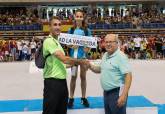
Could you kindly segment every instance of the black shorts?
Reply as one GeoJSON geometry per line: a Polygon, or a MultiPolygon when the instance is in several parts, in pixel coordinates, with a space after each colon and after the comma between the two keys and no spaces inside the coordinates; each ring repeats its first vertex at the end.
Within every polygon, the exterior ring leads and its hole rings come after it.
{"type": "Polygon", "coordinates": [[[36,51],[35,47],[34,49],[33,47],[31,50],[31,53],[35,53],[36,51]]]}
{"type": "Polygon", "coordinates": [[[132,48],[128,48],[128,52],[130,53],[134,51],[133,50],[132,48]]]}
{"type": "Polygon", "coordinates": [[[162,53],[162,50],[161,49],[157,49],[156,52],[157,53],[162,53]]]}
{"type": "Polygon", "coordinates": [[[92,48],[91,51],[91,52],[95,53],[93,52],[96,52],[96,48],[92,48]]]}
{"type": "Polygon", "coordinates": [[[140,51],[140,47],[135,47],[135,51],[140,51]]]}
{"type": "Polygon", "coordinates": [[[105,53],[107,51],[105,50],[107,49],[103,48],[102,47],[101,52],[105,53]]]}

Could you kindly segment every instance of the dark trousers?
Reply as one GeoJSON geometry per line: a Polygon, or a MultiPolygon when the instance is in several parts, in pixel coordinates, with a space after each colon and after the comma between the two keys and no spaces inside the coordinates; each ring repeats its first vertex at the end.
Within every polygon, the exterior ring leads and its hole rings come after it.
{"type": "Polygon", "coordinates": [[[48,78],[50,79],[45,79],[44,82],[44,88],[43,109],[43,113],[41,114],[67,114],[67,108],[68,96],[68,92],[67,83],[65,79],[64,80],[58,79],[48,78]]]}
{"type": "Polygon", "coordinates": [[[123,106],[119,108],[117,105],[117,103],[119,96],[119,89],[121,88],[115,88],[115,89],[108,91],[104,91],[104,104],[105,114],[126,114],[126,104],[123,106]]]}
{"type": "Polygon", "coordinates": [[[22,56],[22,50],[19,50],[18,55],[19,53],[18,58],[18,60],[21,61],[23,57],[22,56]]]}

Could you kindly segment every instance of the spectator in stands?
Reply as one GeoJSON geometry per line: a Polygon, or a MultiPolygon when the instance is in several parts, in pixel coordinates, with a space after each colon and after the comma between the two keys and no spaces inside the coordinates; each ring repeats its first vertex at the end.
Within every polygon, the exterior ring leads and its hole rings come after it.
{"type": "Polygon", "coordinates": [[[99,43],[99,48],[101,55],[102,58],[102,55],[106,52],[105,47],[105,43],[104,36],[100,36],[102,37],[99,39],[101,39],[99,43]]]}
{"type": "Polygon", "coordinates": [[[17,48],[15,42],[13,41],[15,40],[11,41],[10,45],[10,49],[11,61],[15,61],[16,59],[16,54],[17,48]]]}
{"type": "Polygon", "coordinates": [[[128,44],[126,41],[127,40],[121,40],[120,45],[120,50],[126,54],[127,54],[128,44]]]}
{"type": "Polygon", "coordinates": [[[37,45],[35,41],[34,40],[33,38],[31,42],[30,41],[31,54],[32,58],[30,59],[34,59],[35,58],[36,46],[37,45]]]}
{"type": "Polygon", "coordinates": [[[160,59],[162,55],[162,44],[163,46],[162,41],[160,38],[156,38],[155,42],[156,52],[156,58],[159,58],[160,59]]]}
{"type": "Polygon", "coordinates": [[[7,42],[5,42],[4,47],[5,57],[5,61],[8,61],[9,59],[10,54],[9,51],[9,43],[7,42]]]}
{"type": "Polygon", "coordinates": [[[155,49],[155,39],[153,35],[151,35],[148,37],[148,41],[147,48],[149,53],[150,51],[151,57],[153,60],[155,57],[155,52],[156,54],[155,49]]]}
{"type": "Polygon", "coordinates": [[[18,60],[21,61],[22,59],[22,50],[23,44],[21,40],[18,40],[17,42],[18,54],[18,60]]]}
{"type": "Polygon", "coordinates": [[[26,43],[23,43],[22,52],[22,60],[27,60],[28,54],[29,49],[26,43]]]}
{"type": "Polygon", "coordinates": [[[3,62],[4,60],[4,54],[1,47],[0,48],[0,62],[3,62]]]}
{"type": "MultiPolygon", "coordinates": [[[[27,47],[28,47],[27,58],[27,60],[32,60],[32,55],[31,51],[32,51],[30,43],[29,43],[27,47]]],[[[35,56],[35,55],[34,54],[34,56],[35,56]]]]}
{"type": "Polygon", "coordinates": [[[165,41],[164,39],[162,47],[163,55],[163,59],[165,59],[165,41]]]}
{"type": "Polygon", "coordinates": [[[140,43],[140,59],[146,59],[146,50],[147,44],[145,40],[143,39],[140,43]]]}
{"type": "Polygon", "coordinates": [[[135,49],[134,51],[135,45],[135,41],[134,43],[133,39],[130,39],[128,42],[128,47],[129,57],[132,58],[136,58],[134,57],[134,53],[135,49]]]}
{"type": "Polygon", "coordinates": [[[136,58],[139,58],[140,47],[140,43],[142,39],[138,36],[137,36],[134,38],[135,46],[136,58]]]}
{"type": "Polygon", "coordinates": [[[137,28],[138,22],[138,18],[137,17],[133,17],[132,22],[133,28],[137,28]]]}

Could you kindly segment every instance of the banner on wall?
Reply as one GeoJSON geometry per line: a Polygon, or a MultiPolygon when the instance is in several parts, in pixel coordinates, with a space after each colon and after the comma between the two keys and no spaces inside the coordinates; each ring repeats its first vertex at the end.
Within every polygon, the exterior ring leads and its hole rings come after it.
{"type": "MultiPolygon", "coordinates": [[[[61,31],[64,32],[68,31],[73,25],[62,25],[61,27],[61,31]]],[[[49,32],[49,25],[43,25],[43,31],[45,32],[49,32]]]]}

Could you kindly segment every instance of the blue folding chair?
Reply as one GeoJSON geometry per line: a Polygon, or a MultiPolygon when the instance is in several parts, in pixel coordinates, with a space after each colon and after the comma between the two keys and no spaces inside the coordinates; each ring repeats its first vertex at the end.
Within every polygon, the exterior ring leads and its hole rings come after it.
{"type": "Polygon", "coordinates": [[[108,24],[103,24],[103,28],[105,29],[109,29],[110,27],[110,25],[108,24]]]}
{"type": "Polygon", "coordinates": [[[5,31],[9,31],[12,30],[12,26],[10,25],[4,25],[4,29],[5,31]]]}
{"type": "Polygon", "coordinates": [[[152,29],[153,28],[159,28],[157,23],[150,23],[152,29]]]}
{"type": "Polygon", "coordinates": [[[4,29],[3,25],[0,25],[0,31],[3,31],[4,29]]]}
{"type": "Polygon", "coordinates": [[[144,28],[151,28],[151,24],[147,23],[144,23],[144,28]]]}
{"type": "Polygon", "coordinates": [[[103,29],[103,24],[96,24],[96,29],[103,29]]]}

